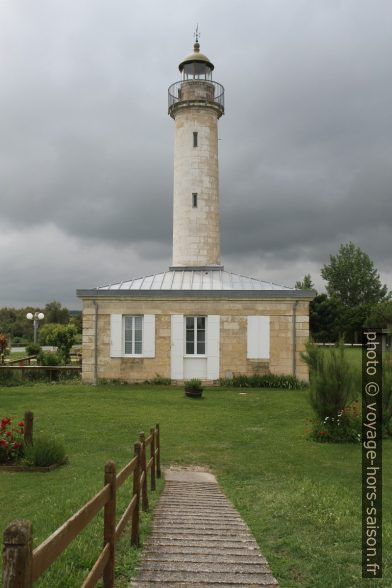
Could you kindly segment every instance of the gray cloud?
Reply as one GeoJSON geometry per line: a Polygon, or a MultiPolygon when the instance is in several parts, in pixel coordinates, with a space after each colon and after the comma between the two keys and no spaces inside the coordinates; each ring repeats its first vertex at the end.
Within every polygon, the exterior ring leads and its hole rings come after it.
{"type": "Polygon", "coordinates": [[[392,47],[389,25],[392,9],[388,0],[378,2],[289,0],[201,2],[196,6],[176,0],[168,7],[160,2],[95,1],[58,3],[40,0],[33,4],[9,0],[0,6],[0,208],[0,304],[44,303],[52,297],[76,307],[75,289],[163,270],[170,264],[171,243],[173,122],[167,115],[167,86],[178,79],[177,63],[191,49],[193,25],[200,21],[202,50],[215,62],[215,76],[226,88],[226,114],[219,123],[223,260],[228,268],[289,285],[310,270],[320,287],[319,268],[343,241],[353,240],[368,252],[391,287],[392,206],[391,183],[392,132],[390,58],[392,47]]]}

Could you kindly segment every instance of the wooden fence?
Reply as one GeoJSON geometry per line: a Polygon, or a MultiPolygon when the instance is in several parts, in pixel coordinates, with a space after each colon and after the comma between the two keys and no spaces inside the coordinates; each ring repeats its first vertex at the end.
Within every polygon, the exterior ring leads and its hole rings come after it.
{"type": "Polygon", "coordinates": [[[11,523],[4,532],[3,539],[3,588],[30,588],[34,583],[64,551],[67,547],[84,529],[100,511],[104,509],[103,549],[83,583],[81,588],[93,588],[102,577],[104,588],[114,588],[115,545],[130,518],[131,526],[130,540],[132,545],[139,546],[139,532],[140,504],[143,511],[148,511],[148,472],[150,472],[150,488],[155,491],[156,477],[161,478],[160,461],[160,434],[159,423],[152,429],[146,438],[144,433],[140,433],[138,442],[134,444],[134,457],[117,475],[114,461],[106,462],[104,470],[104,487],[75,514],[34,550],[32,546],[32,525],[30,521],[17,520],[11,523]],[[116,525],[116,492],[133,473],[131,499],[120,519],[116,525]],[[150,455],[147,462],[146,449],[150,446],[150,455]]]}
{"type": "Polygon", "coordinates": [[[31,365],[13,365],[5,364],[0,366],[0,371],[9,371],[28,375],[30,373],[37,373],[42,372],[47,375],[50,381],[57,379],[59,375],[69,375],[67,376],[82,374],[82,365],[53,366],[31,365]]]}

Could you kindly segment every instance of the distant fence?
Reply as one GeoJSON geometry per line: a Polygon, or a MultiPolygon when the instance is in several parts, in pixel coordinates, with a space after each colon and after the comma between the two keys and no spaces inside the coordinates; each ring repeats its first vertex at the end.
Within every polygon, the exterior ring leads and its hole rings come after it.
{"type": "Polygon", "coordinates": [[[14,360],[10,360],[3,364],[1,364],[7,366],[20,365],[24,365],[26,361],[29,366],[31,361],[32,360],[37,358],[37,355],[35,354],[33,355],[32,355],[24,357],[14,360]]]}
{"type": "Polygon", "coordinates": [[[0,378],[2,372],[3,374],[12,373],[21,374],[23,379],[28,380],[32,380],[36,379],[33,374],[37,376],[41,373],[49,379],[49,381],[58,380],[59,376],[74,377],[82,373],[82,365],[53,366],[33,365],[14,365],[6,364],[4,365],[0,365],[0,378]]]}
{"type": "Polygon", "coordinates": [[[103,534],[104,546],[98,558],[82,584],[82,588],[93,588],[102,577],[104,588],[114,588],[115,544],[131,518],[131,545],[139,546],[140,514],[140,504],[143,511],[147,511],[149,507],[148,498],[148,472],[150,472],[150,489],[155,490],[156,478],[161,478],[160,459],[160,429],[158,423],[155,428],[151,428],[147,438],[144,433],[139,433],[139,441],[134,444],[134,457],[117,475],[114,461],[107,461],[104,470],[104,487],[76,513],[33,551],[32,544],[32,525],[30,521],[17,520],[9,524],[3,535],[3,588],[31,588],[35,582],[64,551],[67,547],[85,528],[100,511],[104,508],[104,527],[103,534]],[[133,473],[131,500],[116,526],[116,492],[133,473]],[[150,445],[150,457],[147,462],[146,449],[150,445]]]}

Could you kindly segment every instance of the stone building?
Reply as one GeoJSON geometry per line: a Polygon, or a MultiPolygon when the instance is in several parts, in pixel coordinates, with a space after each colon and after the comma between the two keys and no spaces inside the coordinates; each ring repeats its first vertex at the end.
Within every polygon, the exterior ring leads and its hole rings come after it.
{"type": "Polygon", "coordinates": [[[169,114],[175,122],[173,221],[173,252],[172,265],[161,273],[95,288],[78,290],[77,294],[83,301],[83,381],[93,383],[100,379],[116,379],[129,382],[150,379],[158,374],[177,382],[196,377],[211,383],[222,377],[230,377],[234,374],[252,374],[256,373],[293,374],[302,379],[307,379],[307,369],[299,356],[308,337],[308,308],[313,292],[297,290],[225,271],[221,264],[220,245],[218,151],[217,122],[224,113],[224,87],[212,79],[213,64],[201,51],[197,39],[192,53],[180,63],[181,80],[169,86],[169,114]]]}

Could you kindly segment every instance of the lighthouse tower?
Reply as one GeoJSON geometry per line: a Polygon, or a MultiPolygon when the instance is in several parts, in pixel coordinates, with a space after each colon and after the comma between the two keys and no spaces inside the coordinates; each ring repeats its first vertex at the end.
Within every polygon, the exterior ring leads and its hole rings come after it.
{"type": "Polygon", "coordinates": [[[217,124],[224,111],[224,87],[211,79],[214,66],[207,56],[201,53],[197,33],[193,52],[178,64],[183,78],[169,87],[168,93],[169,105],[168,112],[175,122],[174,161],[173,232],[173,248],[172,269],[221,269],[220,250],[219,179],[218,166],[218,145],[217,124]]]}
{"type": "Polygon", "coordinates": [[[315,292],[299,290],[227,271],[221,266],[220,247],[218,147],[218,121],[224,113],[224,88],[217,82],[212,80],[213,64],[201,51],[197,33],[193,53],[180,62],[181,79],[170,86],[168,111],[175,123],[173,221],[173,254],[171,266],[158,273],[139,277],[124,276],[123,280],[90,289],[81,289],[76,292],[83,302],[83,381],[96,383],[100,378],[132,382],[144,382],[160,375],[178,383],[194,378],[211,383],[234,375],[291,374],[305,380],[309,376],[301,355],[309,334],[309,303],[315,292]]]}

